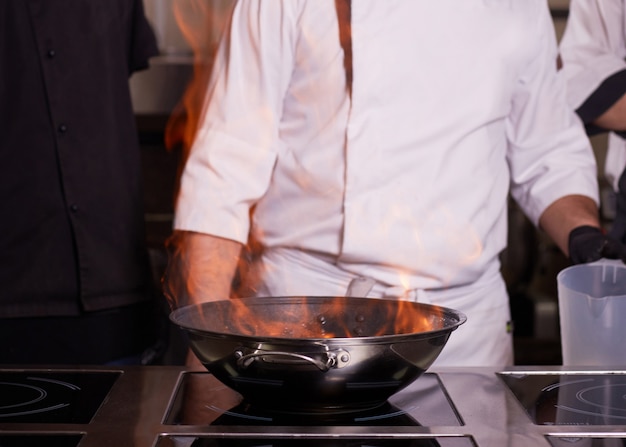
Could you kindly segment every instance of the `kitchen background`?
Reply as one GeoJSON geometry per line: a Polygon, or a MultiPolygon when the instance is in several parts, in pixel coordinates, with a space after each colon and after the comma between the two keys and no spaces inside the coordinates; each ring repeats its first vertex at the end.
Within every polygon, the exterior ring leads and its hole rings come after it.
{"type": "MultiPolygon", "coordinates": [[[[166,261],[164,242],[171,230],[175,186],[181,151],[175,147],[167,148],[165,142],[165,131],[172,114],[184,117],[181,101],[187,85],[194,75],[194,66],[206,66],[210,60],[216,40],[232,4],[232,0],[144,0],[147,15],[157,34],[161,55],[153,59],[149,70],[135,74],[131,79],[131,91],[140,137],[144,171],[147,236],[153,262],[155,279],[158,282],[166,261]],[[176,14],[188,25],[183,29],[177,25],[176,14]],[[189,45],[187,37],[195,44],[189,45]]],[[[560,252],[542,233],[535,230],[512,202],[510,208],[510,245],[502,256],[503,270],[509,288],[514,321],[515,363],[519,365],[553,365],[561,362],[556,284],[556,274],[569,263],[560,252]]],[[[614,211],[611,199],[611,191],[602,175],[606,146],[606,137],[600,136],[592,139],[598,162],[598,175],[602,190],[602,214],[606,224],[610,224],[614,211]]],[[[569,0],[549,0],[557,37],[561,36],[567,20],[569,0]]],[[[181,361],[181,353],[176,350],[181,336],[173,326],[171,332],[174,349],[165,360],[175,363],[181,361]]]]}

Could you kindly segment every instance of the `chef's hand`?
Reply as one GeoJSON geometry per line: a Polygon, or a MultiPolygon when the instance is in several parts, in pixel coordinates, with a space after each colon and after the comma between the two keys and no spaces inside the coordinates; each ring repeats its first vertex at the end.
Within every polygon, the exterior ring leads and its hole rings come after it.
{"type": "Polygon", "coordinates": [[[607,235],[601,229],[591,226],[579,226],[571,231],[569,235],[569,253],[571,261],[575,264],[587,263],[596,261],[602,258],[615,259],[620,259],[626,263],[626,246],[617,240],[607,235]]]}

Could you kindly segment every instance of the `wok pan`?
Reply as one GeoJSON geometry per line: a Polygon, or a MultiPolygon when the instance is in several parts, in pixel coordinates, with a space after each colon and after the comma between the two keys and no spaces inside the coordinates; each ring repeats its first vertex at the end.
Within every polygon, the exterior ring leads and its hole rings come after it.
{"type": "Polygon", "coordinates": [[[178,308],[171,313],[170,319],[187,333],[191,349],[207,369],[219,380],[242,395],[249,404],[272,411],[309,413],[350,412],[368,409],[381,405],[391,396],[418,378],[436,359],[453,331],[466,321],[466,316],[455,310],[438,306],[405,301],[347,297],[282,297],[244,298],[210,302],[178,308]]]}

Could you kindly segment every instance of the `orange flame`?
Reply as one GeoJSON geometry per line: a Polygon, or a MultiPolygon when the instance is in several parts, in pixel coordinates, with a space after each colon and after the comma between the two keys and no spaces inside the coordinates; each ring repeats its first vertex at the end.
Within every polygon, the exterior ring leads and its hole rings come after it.
{"type": "MultiPolygon", "coordinates": [[[[306,297],[296,305],[285,305],[271,318],[259,318],[254,306],[247,306],[244,300],[231,299],[227,313],[221,316],[225,332],[247,335],[298,338],[326,338],[376,336],[416,333],[443,328],[444,324],[442,312],[417,312],[415,303],[399,300],[375,300],[375,305],[367,307],[348,305],[353,301],[341,299],[333,300],[321,312],[316,308],[307,305],[306,297]],[[375,320],[377,325],[371,324],[375,320]]],[[[233,1],[189,0],[173,0],[172,5],[177,22],[194,55],[194,68],[192,77],[180,102],[172,113],[166,127],[165,143],[168,150],[182,150],[179,177],[196,134],[219,37],[234,5],[233,1]],[[212,38],[207,39],[206,28],[212,29],[212,38]]],[[[351,60],[350,27],[340,27],[340,38],[346,57],[345,61],[347,85],[351,86],[351,60]]],[[[251,241],[240,263],[239,269],[240,275],[245,275],[246,264],[258,254],[260,247],[251,241]]],[[[185,285],[179,284],[173,289],[184,290],[190,296],[203,295],[191,281],[185,285]]],[[[347,7],[348,3],[337,0],[336,4],[339,17],[348,19],[351,13],[347,7]]],[[[401,283],[406,289],[410,289],[408,279],[401,277],[401,283]]],[[[170,278],[170,280],[186,281],[187,276],[181,274],[179,278],[170,278]]],[[[170,247],[177,250],[184,249],[172,243],[170,247]]],[[[185,299],[167,294],[170,299],[185,299]]],[[[177,303],[171,301],[172,307],[177,307],[177,303]]],[[[201,327],[204,322],[197,322],[201,327]]]]}
{"type": "Polygon", "coordinates": [[[293,297],[286,299],[259,298],[252,301],[243,299],[234,299],[227,302],[227,307],[217,303],[217,307],[209,306],[210,312],[197,315],[193,325],[198,329],[225,334],[295,339],[316,339],[370,337],[419,333],[446,328],[446,321],[442,309],[436,306],[423,306],[409,301],[397,300],[364,299],[340,297],[293,297]]]}
{"type": "Polygon", "coordinates": [[[174,0],[172,4],[173,12],[180,30],[192,50],[194,59],[192,76],[180,101],[174,109],[167,123],[165,131],[165,146],[170,150],[178,149],[182,151],[182,159],[179,170],[179,177],[196,134],[207,86],[220,36],[234,5],[234,1],[184,0],[174,0]]]}

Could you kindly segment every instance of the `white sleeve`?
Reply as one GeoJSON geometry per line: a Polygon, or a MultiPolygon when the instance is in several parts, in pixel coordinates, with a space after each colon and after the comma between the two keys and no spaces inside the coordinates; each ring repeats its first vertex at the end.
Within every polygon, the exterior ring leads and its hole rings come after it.
{"type": "MultiPolygon", "coordinates": [[[[626,48],[624,0],[571,0],[569,17],[560,46],[560,53],[563,64],[562,73],[568,83],[568,100],[571,107],[577,110],[591,94],[610,76],[626,69],[626,48]]],[[[617,182],[626,164],[626,141],[621,137],[610,132],[608,150],[604,168],[606,178],[617,191],[617,182]]]]}
{"type": "Polygon", "coordinates": [[[594,155],[583,126],[571,107],[567,104],[565,84],[557,72],[557,42],[551,19],[547,10],[537,11],[533,25],[535,29],[529,31],[529,57],[516,85],[507,122],[507,133],[509,141],[507,156],[511,173],[511,193],[531,220],[537,224],[541,215],[550,204],[566,195],[585,195],[598,202],[597,169],[594,155]]]}
{"type": "Polygon", "coordinates": [[[619,71],[626,69],[626,52],[624,30],[624,0],[571,0],[568,21],[560,45],[560,54],[563,64],[562,72],[568,83],[568,100],[571,107],[576,110],[598,86],[609,76],[619,71]]]}
{"type": "Polygon", "coordinates": [[[227,28],[219,48],[205,98],[204,109],[191,150],[182,175],[179,194],[177,198],[174,229],[205,233],[245,243],[248,237],[250,209],[266,191],[269,185],[280,142],[278,137],[284,97],[293,67],[297,37],[297,10],[299,2],[292,0],[239,0],[235,7],[231,23],[227,28]]]}

